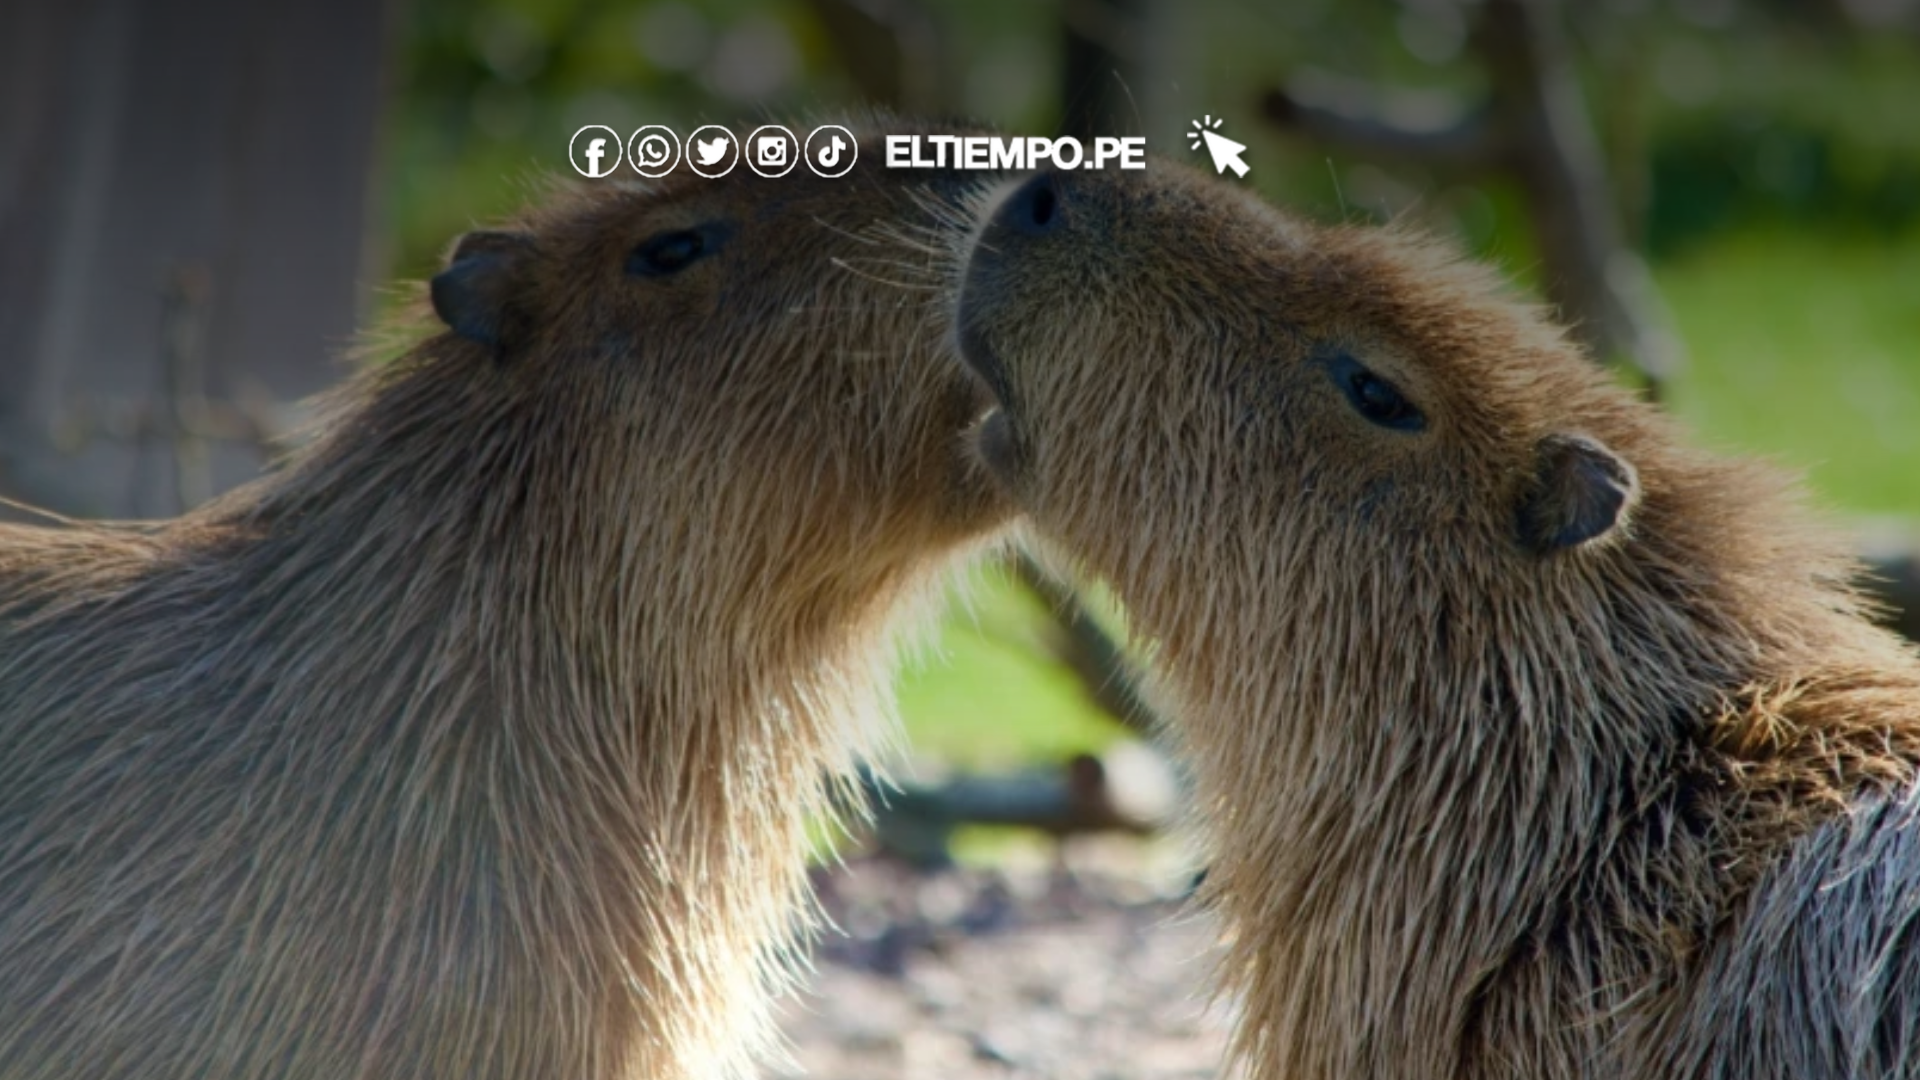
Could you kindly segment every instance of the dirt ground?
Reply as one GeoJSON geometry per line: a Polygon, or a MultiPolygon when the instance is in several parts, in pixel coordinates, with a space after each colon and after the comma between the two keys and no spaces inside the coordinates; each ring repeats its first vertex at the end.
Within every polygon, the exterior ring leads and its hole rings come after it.
{"type": "Polygon", "coordinates": [[[766,1074],[778,1080],[1207,1080],[1217,1077],[1230,1017],[1227,1008],[1208,1005],[1204,994],[1214,935],[1209,919],[1183,896],[1186,875],[1169,875],[1142,842],[1079,839],[1046,864],[920,873],[885,860],[860,859],[817,875],[823,905],[840,930],[827,932],[815,951],[816,972],[807,995],[788,1004],[783,1024],[795,1060],[766,1074]]]}

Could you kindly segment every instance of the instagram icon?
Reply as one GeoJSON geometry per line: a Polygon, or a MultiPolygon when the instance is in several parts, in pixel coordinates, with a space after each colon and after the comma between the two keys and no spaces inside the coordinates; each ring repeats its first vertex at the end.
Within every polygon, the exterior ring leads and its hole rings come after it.
{"type": "Polygon", "coordinates": [[[745,142],[748,166],[761,177],[774,178],[786,175],[795,166],[800,147],[799,141],[788,128],[778,125],[765,125],[755,130],[745,142]]]}

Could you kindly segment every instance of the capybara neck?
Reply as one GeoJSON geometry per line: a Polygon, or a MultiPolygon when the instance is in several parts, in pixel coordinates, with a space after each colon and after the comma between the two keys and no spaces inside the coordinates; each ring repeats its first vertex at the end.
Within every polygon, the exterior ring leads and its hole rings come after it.
{"type": "MultiPolygon", "coordinates": [[[[7,643],[9,696],[36,692],[18,673],[37,667],[89,672],[50,720],[126,716],[129,695],[181,693],[147,723],[55,740],[31,728],[5,731],[6,776],[67,776],[52,802],[69,808],[34,836],[81,883],[95,860],[121,861],[111,902],[87,892],[54,932],[103,939],[177,867],[151,864],[138,853],[165,837],[197,835],[192,857],[217,865],[236,851],[259,851],[203,887],[227,890],[184,928],[207,953],[184,950],[186,969],[111,961],[64,973],[76,996],[112,986],[167,1023],[145,1075],[186,1076],[200,1037],[246,1008],[263,1009],[229,1076],[317,1076],[342,1037],[363,1048],[383,1076],[705,1077],[742,1070],[800,919],[807,823],[885,719],[886,636],[933,570],[934,551],[895,560],[850,558],[800,495],[750,502],[725,489],[723,461],[698,491],[674,473],[687,465],[638,439],[610,465],[604,428],[576,416],[556,439],[555,420],[506,406],[478,416],[445,400],[461,386],[434,366],[476,362],[456,345],[427,349],[362,382],[330,433],[276,476],[154,533],[52,534],[6,562],[10,579],[49,563],[92,587],[50,578],[10,598],[44,608],[35,646],[7,643]],[[112,761],[171,775],[187,796],[161,803],[113,782],[112,761]],[[233,686],[194,686],[192,664],[231,668],[233,686]],[[97,627],[144,622],[158,629],[135,646],[97,627]]],[[[76,1000],[41,998],[42,1023],[138,1024],[138,1017],[96,1015],[76,1000]]],[[[16,898],[0,908],[0,930],[14,943],[37,916],[16,898]]],[[[27,878],[36,855],[15,848],[6,861],[27,878]]],[[[51,1063],[6,1078],[65,1074],[51,1063]]]]}
{"type": "Polygon", "coordinates": [[[1000,406],[981,427],[978,451],[1044,539],[1112,585],[1155,654],[1156,681],[1196,777],[1212,897],[1231,931],[1225,981],[1244,1009],[1236,1055],[1259,1080],[1394,1077],[1884,1076],[1920,1053],[1920,950],[1904,946],[1920,864],[1920,661],[1865,617],[1844,545],[1773,471],[1692,451],[1661,413],[1617,384],[1485,272],[1402,230],[1315,226],[1280,214],[1239,189],[1163,165],[1143,176],[1042,174],[1003,191],[964,254],[957,310],[960,349],[1000,406]]]}
{"type": "MultiPolygon", "coordinates": [[[[459,341],[441,341],[368,377],[333,409],[344,421],[274,478],[201,516],[247,534],[274,586],[308,586],[318,601],[330,586],[381,589],[406,598],[425,625],[457,608],[474,643],[487,648],[531,646],[593,656],[598,675],[655,693],[712,671],[721,681],[691,692],[738,691],[745,702],[762,696],[737,683],[742,676],[782,683],[809,671],[822,655],[860,652],[872,643],[846,631],[887,620],[904,592],[925,586],[925,571],[970,539],[971,528],[916,523],[898,507],[865,505],[830,460],[789,462],[777,483],[722,483],[733,469],[764,473],[770,466],[750,429],[713,439],[725,402],[711,412],[622,418],[624,402],[596,401],[591,387],[574,400],[556,400],[549,388],[530,401],[481,390],[469,408],[450,403],[477,362],[459,341]],[[726,671],[733,664],[754,665],[754,673],[726,671]]],[[[481,381],[511,382],[512,372],[484,372],[481,381]]]]}
{"type": "Polygon", "coordinates": [[[1226,976],[1248,1004],[1237,1051],[1255,1077],[1685,1075],[1619,1064],[1660,1059],[1663,1010],[1701,991],[1711,954],[1757,880],[1803,836],[1877,793],[1900,798],[1920,761],[1920,674],[1907,650],[1868,625],[1849,589],[1845,556],[1791,511],[1790,494],[1762,473],[1677,453],[1644,407],[1623,402],[1609,444],[1630,447],[1648,492],[1623,547],[1537,581],[1519,581],[1440,548],[1419,545],[1335,574],[1357,551],[1317,521],[1259,552],[1241,545],[1245,526],[1210,521],[1203,551],[1180,549],[1181,564],[1113,562],[1118,588],[1157,654],[1178,736],[1197,762],[1209,854],[1208,892],[1227,917],[1234,945],[1226,976]],[[1191,566],[1230,568],[1218,580],[1194,581],[1191,566]]]}
{"type": "MultiPolygon", "coordinates": [[[[954,538],[910,535],[836,491],[832,472],[796,477],[782,490],[724,479],[766,464],[748,455],[729,463],[718,446],[694,464],[675,448],[712,442],[659,417],[609,466],[598,424],[503,410],[481,425],[447,420],[446,385],[430,368],[473,358],[426,355],[380,383],[370,403],[232,525],[257,528],[258,564],[236,563],[238,594],[286,613],[285,637],[312,663],[313,633],[333,633],[341,700],[327,704],[337,716],[413,728],[411,738],[442,743],[440,771],[400,778],[386,813],[480,814],[495,824],[500,863],[490,869],[500,932],[582,936],[556,953],[670,967],[650,988],[682,999],[648,1003],[650,1016],[715,1026],[708,1032],[633,1031],[668,1048],[719,1047],[723,1060],[671,1062],[691,1077],[722,1075],[763,1025],[760,1017],[714,1011],[714,1002],[758,1009],[765,991],[737,980],[783,978],[784,958],[763,953],[757,971],[728,964],[729,955],[791,940],[809,819],[825,820],[832,779],[851,776],[852,756],[886,730],[889,640],[954,553],[954,538]],[[349,702],[356,684],[382,697],[397,686],[420,686],[418,699],[349,702]],[[352,628],[338,625],[344,600],[373,615],[352,628]],[[638,891],[656,898],[647,910],[621,909],[619,898],[638,891]]],[[[347,784],[387,753],[367,732],[368,758],[339,772],[347,784]]],[[[442,901],[468,904],[476,882],[450,875],[442,901]]],[[[354,734],[279,731],[273,741],[328,743],[354,734]]],[[[472,835],[451,823],[419,822],[425,830],[472,835]]],[[[632,988],[616,980],[600,990],[626,998],[632,988]]]]}

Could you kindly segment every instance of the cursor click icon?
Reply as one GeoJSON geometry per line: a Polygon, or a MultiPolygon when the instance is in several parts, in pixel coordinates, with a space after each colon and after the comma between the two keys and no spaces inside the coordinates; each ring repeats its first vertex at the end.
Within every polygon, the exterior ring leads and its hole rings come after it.
{"type": "Polygon", "coordinates": [[[1246,146],[1217,133],[1223,122],[1208,115],[1203,120],[1192,121],[1194,130],[1190,135],[1190,148],[1197,151],[1204,145],[1218,173],[1222,174],[1231,169],[1237,177],[1245,177],[1249,169],[1242,159],[1246,146]]]}

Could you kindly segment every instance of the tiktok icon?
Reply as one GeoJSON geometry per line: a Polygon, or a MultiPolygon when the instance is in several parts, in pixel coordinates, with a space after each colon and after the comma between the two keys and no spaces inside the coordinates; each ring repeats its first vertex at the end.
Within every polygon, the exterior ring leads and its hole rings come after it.
{"type": "Polygon", "coordinates": [[[858,147],[849,129],[838,125],[824,125],[811,132],[806,143],[805,156],[810,169],[823,178],[837,178],[843,176],[853,168],[858,154],[858,147]]]}

